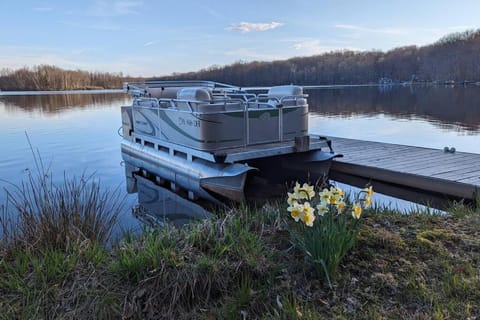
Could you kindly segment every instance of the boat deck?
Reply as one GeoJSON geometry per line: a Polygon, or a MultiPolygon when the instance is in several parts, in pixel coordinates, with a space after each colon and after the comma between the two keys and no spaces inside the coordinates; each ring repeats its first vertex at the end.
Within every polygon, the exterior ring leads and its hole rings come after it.
{"type": "Polygon", "coordinates": [[[329,137],[332,141],[335,152],[343,154],[344,158],[337,158],[333,160],[330,177],[334,180],[350,184],[361,186],[370,181],[378,191],[411,201],[434,203],[440,200],[452,200],[466,199],[473,202],[480,193],[480,154],[461,152],[450,153],[443,150],[394,144],[333,137],[329,137]]]}
{"type": "Polygon", "coordinates": [[[222,163],[231,163],[253,159],[263,158],[299,152],[314,150],[321,150],[327,152],[331,152],[331,141],[325,137],[313,135],[309,135],[307,139],[291,140],[278,142],[258,144],[254,144],[242,147],[228,148],[221,149],[213,152],[199,150],[160,140],[156,140],[146,135],[135,134],[135,140],[138,144],[149,147],[169,153],[173,155],[184,154],[187,159],[191,160],[195,158],[203,159],[211,162],[222,163]]]}

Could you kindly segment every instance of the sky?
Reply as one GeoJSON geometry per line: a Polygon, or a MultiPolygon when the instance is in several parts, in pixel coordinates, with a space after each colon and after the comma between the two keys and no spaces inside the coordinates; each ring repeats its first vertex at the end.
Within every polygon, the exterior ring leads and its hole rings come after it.
{"type": "Polygon", "coordinates": [[[105,72],[119,72],[134,76],[160,76],[178,72],[195,71],[204,68],[229,64],[240,61],[270,61],[319,54],[335,50],[378,50],[387,51],[395,47],[429,44],[450,33],[480,28],[480,0],[463,0],[458,2],[441,0],[385,0],[381,1],[365,0],[294,0],[217,1],[203,0],[80,0],[76,1],[54,0],[35,1],[27,0],[1,0],[0,5],[0,69],[7,68],[14,69],[43,64],[52,64],[63,68],[105,72]]]}

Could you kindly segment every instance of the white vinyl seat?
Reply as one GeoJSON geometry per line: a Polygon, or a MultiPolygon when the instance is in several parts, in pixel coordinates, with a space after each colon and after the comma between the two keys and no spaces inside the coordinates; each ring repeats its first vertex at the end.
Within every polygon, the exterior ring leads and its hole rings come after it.
{"type": "Polygon", "coordinates": [[[176,95],[177,101],[176,105],[179,110],[192,111],[198,111],[199,107],[202,109],[211,104],[212,100],[212,97],[210,89],[201,87],[190,87],[186,88],[179,89],[176,95]]]}
{"type": "Polygon", "coordinates": [[[275,105],[280,103],[284,106],[298,106],[306,104],[306,100],[303,96],[303,89],[301,86],[289,85],[284,85],[282,86],[275,86],[270,88],[267,94],[267,97],[270,98],[267,103],[275,105]]]}

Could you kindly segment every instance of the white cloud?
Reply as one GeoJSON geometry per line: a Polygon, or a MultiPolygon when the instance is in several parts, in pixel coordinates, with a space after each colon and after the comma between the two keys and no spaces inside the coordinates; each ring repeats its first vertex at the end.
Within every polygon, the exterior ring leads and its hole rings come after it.
{"type": "Polygon", "coordinates": [[[108,17],[130,15],[134,15],[139,14],[139,10],[143,5],[143,1],[131,0],[116,1],[106,0],[98,0],[87,10],[87,14],[93,16],[103,16],[108,17]]]}
{"type": "Polygon", "coordinates": [[[58,22],[60,23],[71,27],[85,29],[90,29],[104,31],[117,31],[122,30],[122,26],[118,24],[112,23],[108,21],[101,21],[98,23],[80,23],[71,21],[63,20],[58,22]]]}
{"type": "Polygon", "coordinates": [[[144,3],[140,1],[118,1],[114,3],[114,12],[118,15],[138,14],[137,8],[141,7],[144,3]]]}
{"type": "Polygon", "coordinates": [[[245,22],[241,22],[237,24],[231,24],[228,28],[227,26],[227,30],[234,31],[239,31],[243,33],[245,33],[253,31],[264,31],[274,29],[284,25],[284,23],[272,21],[273,22],[267,23],[257,23],[245,22]]]}
{"type": "Polygon", "coordinates": [[[346,31],[341,35],[344,39],[348,39],[352,46],[360,46],[366,49],[376,48],[382,50],[389,50],[393,48],[408,45],[414,45],[421,46],[433,43],[443,37],[454,32],[464,31],[470,29],[475,29],[475,26],[460,25],[440,27],[432,27],[428,28],[422,27],[376,27],[360,25],[344,24],[335,24],[334,28],[346,31]]]}
{"type": "Polygon", "coordinates": [[[211,16],[217,19],[223,19],[226,17],[224,16],[217,11],[211,8],[207,7],[206,9],[205,7],[206,12],[211,16]]]}
{"type": "Polygon", "coordinates": [[[145,47],[153,45],[157,43],[156,41],[148,41],[150,42],[146,42],[144,45],[145,47]]]}
{"type": "Polygon", "coordinates": [[[345,24],[336,24],[335,28],[339,29],[348,30],[359,33],[382,34],[389,35],[406,36],[410,36],[415,35],[420,33],[428,35],[442,36],[452,32],[462,31],[470,29],[475,29],[475,26],[461,25],[438,28],[414,28],[410,27],[388,28],[377,28],[364,26],[345,24]]]}
{"type": "Polygon", "coordinates": [[[53,11],[53,8],[49,7],[37,7],[33,8],[34,11],[41,12],[49,12],[53,11]]]}
{"type": "Polygon", "coordinates": [[[338,24],[334,27],[340,29],[344,29],[354,31],[373,33],[378,33],[394,35],[404,35],[409,33],[409,29],[403,28],[373,28],[361,26],[345,24],[338,24]]]}
{"type": "Polygon", "coordinates": [[[59,67],[71,69],[76,69],[80,67],[76,62],[69,60],[62,56],[57,54],[51,53],[46,53],[38,55],[26,55],[18,54],[13,56],[11,55],[0,55],[0,66],[11,69],[17,69],[25,67],[25,66],[30,67],[43,64],[59,66],[59,67]]]}
{"type": "Polygon", "coordinates": [[[225,56],[232,57],[236,60],[275,60],[284,59],[287,57],[281,55],[275,54],[261,53],[257,51],[259,50],[248,48],[238,48],[236,49],[231,50],[224,52],[225,56]]]}
{"type": "Polygon", "coordinates": [[[342,50],[362,51],[362,49],[354,47],[342,45],[336,45],[326,44],[321,41],[317,39],[312,39],[306,38],[308,39],[299,39],[293,41],[293,48],[298,51],[300,51],[300,55],[313,55],[320,54],[333,51],[342,50]]]}

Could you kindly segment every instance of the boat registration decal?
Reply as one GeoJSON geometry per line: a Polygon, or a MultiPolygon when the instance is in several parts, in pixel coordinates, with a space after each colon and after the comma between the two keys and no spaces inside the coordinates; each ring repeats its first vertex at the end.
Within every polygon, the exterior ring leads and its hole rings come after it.
{"type": "Polygon", "coordinates": [[[203,143],[207,142],[204,140],[198,139],[189,134],[173,122],[164,112],[160,112],[160,118],[164,121],[171,127],[176,130],[183,135],[188,138],[197,142],[203,143]]]}
{"type": "Polygon", "coordinates": [[[179,126],[185,126],[196,127],[200,127],[200,120],[198,120],[186,119],[182,117],[178,117],[178,122],[177,122],[179,126]]]}

